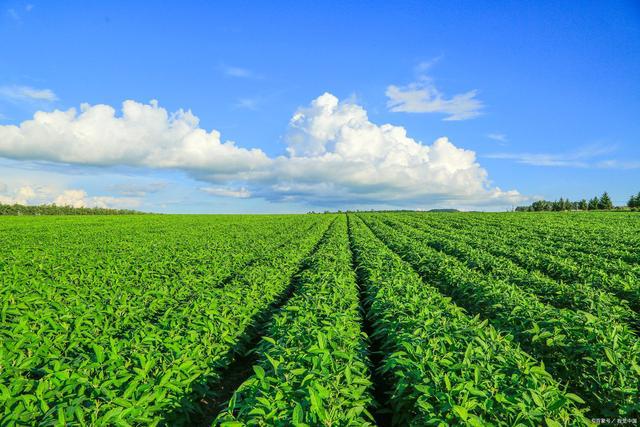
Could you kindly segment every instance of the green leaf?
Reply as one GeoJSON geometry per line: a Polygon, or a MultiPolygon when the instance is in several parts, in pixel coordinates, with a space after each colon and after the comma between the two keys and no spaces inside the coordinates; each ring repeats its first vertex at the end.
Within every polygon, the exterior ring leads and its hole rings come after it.
{"type": "Polygon", "coordinates": [[[612,364],[616,364],[615,358],[613,354],[610,349],[606,348],[604,350],[607,358],[612,364]]]}
{"type": "Polygon", "coordinates": [[[548,427],[562,427],[562,424],[546,416],[545,421],[548,427]]]}
{"type": "Polygon", "coordinates": [[[464,421],[466,421],[468,417],[468,413],[467,409],[461,406],[455,405],[453,406],[453,410],[458,416],[460,418],[464,421]]]}
{"type": "Polygon", "coordinates": [[[585,401],[577,395],[572,393],[566,393],[565,396],[569,399],[581,404],[585,404],[585,401]]]}
{"type": "Polygon", "coordinates": [[[539,407],[544,408],[545,406],[544,402],[541,397],[538,393],[532,391],[531,393],[530,393],[535,404],[539,407]]]}
{"type": "Polygon", "coordinates": [[[258,365],[254,365],[253,368],[254,371],[257,377],[261,380],[263,380],[265,376],[265,372],[263,368],[262,367],[258,365]]]}
{"type": "Polygon", "coordinates": [[[265,336],[263,336],[262,339],[267,342],[275,346],[276,345],[276,341],[271,337],[265,336]]]}
{"type": "Polygon", "coordinates": [[[304,412],[302,407],[300,403],[296,403],[296,405],[293,411],[292,418],[294,425],[300,424],[304,422],[304,412]]]}
{"type": "Polygon", "coordinates": [[[451,391],[452,385],[451,387],[451,382],[450,382],[448,374],[445,374],[444,377],[445,386],[447,391],[451,391]]]}

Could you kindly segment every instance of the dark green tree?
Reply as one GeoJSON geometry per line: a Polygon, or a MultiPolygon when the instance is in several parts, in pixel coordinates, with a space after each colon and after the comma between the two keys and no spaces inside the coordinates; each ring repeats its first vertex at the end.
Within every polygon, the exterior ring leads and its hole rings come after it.
{"type": "Polygon", "coordinates": [[[611,199],[607,192],[605,191],[602,195],[599,201],[598,206],[599,209],[606,210],[613,209],[613,204],[611,199]]]}
{"type": "Polygon", "coordinates": [[[578,209],[581,210],[585,210],[585,212],[588,208],[588,203],[586,199],[583,199],[578,202],[578,209]]]}

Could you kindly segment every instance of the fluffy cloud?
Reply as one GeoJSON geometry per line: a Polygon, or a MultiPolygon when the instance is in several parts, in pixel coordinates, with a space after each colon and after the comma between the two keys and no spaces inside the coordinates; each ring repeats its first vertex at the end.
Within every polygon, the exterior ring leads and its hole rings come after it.
{"type": "Polygon", "coordinates": [[[483,103],[477,99],[477,91],[473,90],[460,94],[455,95],[448,99],[438,90],[432,80],[426,76],[421,76],[418,81],[405,86],[401,86],[391,85],[387,87],[386,94],[388,98],[387,107],[393,112],[424,113],[443,113],[448,115],[443,120],[450,121],[456,121],[470,119],[480,115],[483,107],[483,103]]]}
{"type": "Polygon", "coordinates": [[[15,191],[10,192],[6,184],[0,183],[0,203],[5,204],[21,204],[26,205],[31,201],[40,198],[40,194],[33,187],[29,186],[25,186],[21,187],[15,191]]]}
{"type": "Polygon", "coordinates": [[[66,190],[61,194],[54,199],[54,204],[61,206],[69,206],[77,208],[84,207],[87,205],[86,199],[87,195],[86,191],[80,190],[73,190],[66,190]]]}
{"type": "Polygon", "coordinates": [[[23,205],[44,204],[49,204],[54,203],[60,206],[85,207],[120,208],[134,208],[141,205],[141,199],[130,197],[94,196],[90,197],[84,190],[78,189],[70,189],[59,192],[52,188],[47,186],[37,186],[25,185],[11,191],[6,184],[0,182],[0,203],[5,204],[19,204],[23,205]]]}
{"type": "Polygon", "coordinates": [[[84,207],[115,208],[134,208],[140,206],[141,202],[139,199],[130,197],[95,196],[90,198],[84,190],[74,189],[70,189],[57,196],[52,202],[59,206],[69,206],[77,208],[84,207]]]}
{"type": "Polygon", "coordinates": [[[0,97],[3,97],[15,100],[23,101],[27,100],[36,101],[46,101],[51,102],[57,100],[57,97],[53,91],[49,89],[38,89],[27,86],[2,86],[0,89],[0,97]]]}
{"type": "Polygon", "coordinates": [[[233,141],[222,142],[218,131],[208,132],[199,127],[199,119],[190,112],[181,110],[170,114],[155,101],[145,104],[126,100],[122,106],[122,115],[117,117],[115,109],[107,105],[93,105],[83,104],[79,112],[72,108],[66,111],[37,112],[32,120],[25,121],[18,126],[0,126],[0,156],[16,159],[44,160],[74,164],[106,166],[117,165],[142,166],[156,168],[173,168],[230,173],[236,173],[262,167],[269,163],[267,156],[259,149],[249,150],[237,147],[233,141]]]}
{"type": "MultiPolygon", "coordinates": [[[[236,146],[233,142],[222,143],[218,131],[207,131],[199,127],[197,118],[188,110],[170,114],[155,102],[143,104],[132,101],[124,101],[121,115],[117,116],[113,108],[105,105],[83,105],[79,113],[74,110],[36,113],[33,119],[16,126],[0,126],[0,156],[16,159],[46,160],[54,162],[104,166],[122,165],[183,170],[198,180],[214,184],[200,190],[216,196],[240,198],[259,197],[274,201],[297,201],[314,205],[358,205],[369,204],[420,207],[448,204],[465,205],[508,205],[520,201],[523,197],[516,191],[504,191],[491,186],[486,172],[478,163],[474,152],[457,147],[445,137],[439,138],[428,146],[410,137],[403,127],[386,124],[378,125],[371,122],[364,108],[351,101],[340,102],[335,96],[325,93],[293,114],[286,140],[286,155],[271,158],[259,149],[247,149],[236,146]]],[[[86,195],[71,193],[64,196],[70,202],[88,201],[86,195]]],[[[140,195],[139,191],[125,192],[124,195],[140,195]]]]}
{"type": "Polygon", "coordinates": [[[274,175],[266,179],[275,181],[270,188],[275,197],[306,200],[367,203],[385,201],[404,203],[424,203],[446,200],[464,200],[478,202],[482,200],[501,200],[508,204],[510,200],[521,198],[516,191],[505,192],[489,186],[487,172],[477,163],[474,152],[456,147],[445,137],[440,138],[430,145],[425,145],[409,137],[405,128],[388,124],[377,125],[369,121],[366,111],[360,106],[351,102],[341,102],[333,95],[326,93],[313,101],[309,107],[299,109],[292,118],[290,125],[291,130],[287,140],[289,156],[275,159],[274,175]]]}

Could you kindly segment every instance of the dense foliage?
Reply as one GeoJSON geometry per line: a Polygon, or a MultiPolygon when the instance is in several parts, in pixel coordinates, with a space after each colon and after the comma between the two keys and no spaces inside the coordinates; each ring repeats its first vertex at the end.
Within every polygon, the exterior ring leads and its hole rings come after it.
{"type": "Polygon", "coordinates": [[[6,216],[0,220],[0,425],[205,425],[241,426],[444,425],[590,425],[590,418],[624,419],[640,417],[640,221],[634,212],[482,214],[472,213],[364,213],[264,216],[6,216]]]}
{"type": "Polygon", "coordinates": [[[136,214],[143,213],[138,211],[123,209],[116,209],[93,207],[82,207],[78,208],[70,206],[58,206],[54,204],[48,205],[28,205],[14,204],[12,205],[0,203],[0,215],[113,215],[136,214]]]}
{"type": "Polygon", "coordinates": [[[185,423],[200,409],[193,402],[216,397],[220,368],[229,363],[236,351],[241,351],[245,333],[255,317],[289,286],[290,277],[327,228],[330,218],[285,217],[285,223],[275,217],[130,217],[53,218],[19,218],[2,222],[0,237],[4,243],[1,261],[0,366],[0,425],[21,424],[156,424],[164,420],[185,423]]]}
{"type": "Polygon", "coordinates": [[[388,377],[391,384],[387,397],[393,406],[393,422],[398,425],[414,425],[466,423],[473,425],[485,425],[489,422],[506,425],[539,425],[545,422],[549,425],[565,424],[580,425],[586,423],[575,405],[583,402],[577,396],[564,392],[542,365],[523,352],[484,320],[477,316],[470,317],[427,282],[423,282],[415,271],[382,243],[362,221],[354,217],[352,221],[351,235],[366,290],[369,312],[379,329],[379,335],[386,357],[380,368],[388,377]]]}
{"type": "MultiPolygon", "coordinates": [[[[520,206],[515,209],[517,211],[562,211],[579,210],[583,211],[592,210],[609,210],[614,209],[614,205],[608,193],[604,192],[600,197],[595,197],[589,200],[583,199],[579,201],[570,201],[569,199],[561,198],[555,201],[539,200],[528,206],[520,206]]],[[[637,207],[636,205],[632,206],[630,201],[628,207],[637,207]]],[[[631,200],[634,200],[633,195],[631,200]]]]}
{"type": "Polygon", "coordinates": [[[254,367],[255,374],[239,388],[220,421],[225,425],[233,424],[232,419],[251,425],[371,425],[374,419],[368,411],[373,403],[365,347],[360,328],[361,323],[358,291],[352,266],[345,217],[341,215],[297,278],[298,291],[274,318],[271,327],[259,349],[262,356],[261,363],[254,367]]]}

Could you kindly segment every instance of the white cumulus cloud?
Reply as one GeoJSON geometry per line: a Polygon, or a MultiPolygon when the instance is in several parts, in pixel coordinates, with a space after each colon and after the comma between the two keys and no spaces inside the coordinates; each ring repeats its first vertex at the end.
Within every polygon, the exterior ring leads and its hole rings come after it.
{"type": "MultiPolygon", "coordinates": [[[[109,105],[83,105],[80,110],[41,112],[19,125],[0,126],[0,157],[100,166],[122,165],[183,170],[198,180],[213,184],[199,189],[211,195],[239,198],[258,197],[273,201],[297,201],[313,205],[392,204],[397,206],[424,207],[449,203],[465,205],[508,205],[523,200],[516,190],[504,191],[490,184],[486,170],[478,163],[474,152],[456,146],[445,136],[428,145],[409,137],[405,128],[388,124],[379,125],[371,122],[364,108],[353,101],[342,101],[327,92],[293,114],[286,138],[286,156],[268,157],[262,150],[241,148],[232,142],[222,142],[218,131],[200,129],[198,118],[189,111],[168,112],[153,101],[149,105],[125,100],[121,116],[109,105]]],[[[98,199],[78,193],[59,194],[70,203],[99,203],[98,199]]],[[[122,191],[121,195],[138,195],[139,191],[122,191]]]]}
{"type": "Polygon", "coordinates": [[[54,204],[61,206],[69,206],[77,208],[84,207],[87,205],[87,193],[83,190],[72,189],[70,190],[66,190],[61,194],[54,199],[54,204]]]}
{"type": "Polygon", "coordinates": [[[352,102],[341,102],[333,95],[326,93],[313,101],[309,107],[299,109],[290,121],[290,132],[287,139],[289,156],[275,159],[272,175],[262,179],[273,182],[270,188],[274,197],[282,197],[288,200],[305,200],[370,203],[378,201],[393,201],[401,203],[431,203],[444,200],[464,200],[478,202],[482,200],[501,200],[506,203],[521,196],[515,191],[505,192],[489,185],[487,173],[477,162],[474,152],[457,147],[445,137],[439,138],[430,145],[425,145],[409,137],[403,127],[387,124],[377,125],[369,121],[367,113],[362,107],[352,102]]]}
{"type": "Polygon", "coordinates": [[[11,192],[6,184],[0,183],[0,203],[5,204],[20,204],[25,205],[29,203],[30,201],[35,200],[42,198],[42,190],[35,188],[31,186],[23,186],[11,192]]]}
{"type": "Polygon", "coordinates": [[[181,110],[170,114],[155,101],[145,104],[128,100],[122,104],[122,113],[119,117],[113,107],[101,104],[92,106],[84,103],[78,111],[73,108],[66,111],[37,112],[32,120],[23,121],[19,126],[0,126],[0,156],[16,159],[44,160],[85,165],[118,165],[141,166],[156,168],[179,168],[183,169],[235,173],[264,166],[270,161],[260,149],[249,150],[238,147],[232,141],[222,142],[218,130],[208,132],[199,127],[199,119],[190,112],[181,110]]]}
{"type": "Polygon", "coordinates": [[[141,199],[132,197],[90,196],[83,189],[68,189],[60,191],[50,186],[23,185],[12,189],[6,184],[0,182],[0,204],[17,204],[26,205],[49,204],[53,203],[59,206],[84,207],[123,208],[134,208],[141,205],[141,199]]]}
{"type": "Polygon", "coordinates": [[[77,189],[70,189],[64,191],[53,200],[53,203],[59,206],[70,206],[75,208],[88,207],[111,208],[134,208],[140,206],[141,202],[139,199],[131,197],[96,196],[89,197],[85,190],[77,189]]]}

